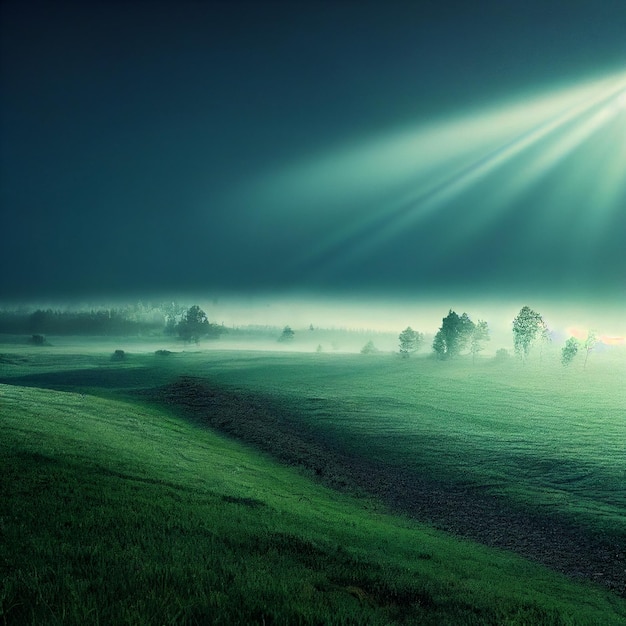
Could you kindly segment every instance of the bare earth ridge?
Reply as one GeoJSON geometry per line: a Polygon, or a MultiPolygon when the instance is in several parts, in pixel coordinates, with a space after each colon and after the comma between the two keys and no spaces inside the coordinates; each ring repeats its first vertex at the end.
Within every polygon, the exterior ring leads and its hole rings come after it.
{"type": "Polygon", "coordinates": [[[214,387],[205,378],[183,377],[174,383],[149,393],[153,400],[164,402],[187,417],[242,440],[270,453],[280,461],[307,470],[328,486],[346,491],[364,493],[379,500],[392,509],[455,535],[471,539],[488,546],[506,549],[545,565],[575,579],[588,579],[604,586],[622,597],[626,597],[626,547],[620,538],[600,535],[588,528],[576,525],[556,513],[547,511],[540,514],[515,508],[503,498],[484,493],[476,487],[460,486],[439,481],[353,454],[342,448],[340,443],[324,437],[324,433],[302,427],[291,410],[270,398],[214,387]]]}

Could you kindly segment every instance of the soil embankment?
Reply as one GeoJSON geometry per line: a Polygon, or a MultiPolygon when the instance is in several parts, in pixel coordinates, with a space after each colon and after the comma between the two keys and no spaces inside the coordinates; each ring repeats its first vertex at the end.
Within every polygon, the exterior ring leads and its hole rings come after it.
{"type": "Polygon", "coordinates": [[[201,378],[183,377],[174,383],[153,392],[157,401],[166,403],[187,417],[242,440],[270,453],[282,462],[301,467],[331,487],[364,494],[380,500],[392,509],[451,533],[474,540],[489,546],[510,550],[577,579],[588,579],[602,585],[626,598],[626,546],[616,538],[600,536],[588,528],[580,527],[559,515],[548,511],[540,513],[515,507],[505,499],[481,492],[478,488],[445,483],[374,460],[355,455],[320,431],[304,427],[292,410],[269,398],[243,392],[220,389],[201,378]]]}

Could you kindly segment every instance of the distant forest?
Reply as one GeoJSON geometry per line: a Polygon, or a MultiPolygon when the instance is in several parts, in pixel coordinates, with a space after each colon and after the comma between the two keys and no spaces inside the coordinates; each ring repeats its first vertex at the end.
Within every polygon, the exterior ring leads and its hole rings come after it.
{"type": "Polygon", "coordinates": [[[108,309],[85,311],[57,311],[50,309],[45,310],[39,309],[33,312],[15,311],[0,311],[0,333],[11,334],[87,335],[103,336],[114,335],[118,336],[162,332],[165,325],[165,316],[160,312],[153,310],[149,312],[139,310],[132,308],[108,309]]]}

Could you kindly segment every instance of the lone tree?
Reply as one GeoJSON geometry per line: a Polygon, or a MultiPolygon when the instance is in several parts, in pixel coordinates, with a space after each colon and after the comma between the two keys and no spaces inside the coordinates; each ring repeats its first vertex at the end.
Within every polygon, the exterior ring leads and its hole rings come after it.
{"type": "Polygon", "coordinates": [[[179,337],[185,341],[194,341],[197,345],[201,338],[211,333],[211,326],[204,311],[197,305],[192,305],[187,311],[176,327],[179,337]]]}
{"type": "Polygon", "coordinates": [[[285,326],[279,338],[278,339],[279,342],[290,342],[294,339],[295,333],[291,328],[289,325],[285,326]]]}
{"type": "Polygon", "coordinates": [[[423,339],[423,335],[409,326],[399,334],[400,354],[405,358],[409,357],[411,353],[415,352],[419,347],[423,339]]]}
{"type": "Polygon", "coordinates": [[[436,334],[432,346],[434,351],[440,359],[448,359],[459,355],[466,347],[474,330],[475,325],[465,312],[460,316],[451,309],[448,314],[442,321],[442,325],[436,334]]]}
{"type": "Polygon", "coordinates": [[[532,345],[537,337],[549,339],[549,330],[541,315],[527,306],[524,306],[513,321],[514,349],[516,354],[524,361],[527,359],[532,345]]]}
{"type": "Polygon", "coordinates": [[[489,341],[490,340],[488,324],[483,320],[478,320],[474,325],[470,337],[470,350],[473,362],[474,362],[478,353],[484,349],[484,342],[489,341]]]}
{"type": "Polygon", "coordinates": [[[583,344],[585,351],[585,358],[583,366],[583,369],[585,369],[590,352],[593,350],[598,341],[597,335],[594,330],[589,330],[587,337],[583,344]]]}
{"type": "Polygon", "coordinates": [[[579,345],[579,341],[574,337],[570,337],[566,342],[566,343],[562,350],[561,358],[561,362],[563,366],[567,366],[571,364],[572,361],[578,352],[579,345]]]}

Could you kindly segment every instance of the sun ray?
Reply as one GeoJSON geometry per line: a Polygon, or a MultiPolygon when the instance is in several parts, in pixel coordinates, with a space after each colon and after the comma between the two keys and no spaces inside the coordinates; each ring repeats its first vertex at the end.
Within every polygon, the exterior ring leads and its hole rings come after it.
{"type": "Polygon", "coordinates": [[[427,189],[419,188],[415,194],[397,202],[395,206],[385,206],[364,219],[347,233],[336,233],[306,258],[307,265],[325,265],[324,259],[334,259],[335,266],[353,263],[365,258],[382,242],[389,241],[435,211],[441,210],[485,178],[493,175],[506,164],[538,145],[543,147],[538,158],[524,162],[517,177],[504,179],[496,187],[497,191],[467,223],[466,228],[458,228],[449,241],[449,248],[454,248],[460,240],[483,228],[509,206],[512,198],[543,176],[563,158],[610,121],[615,113],[607,112],[617,96],[613,85],[608,91],[603,90],[570,105],[557,115],[477,160],[427,189]]]}
{"type": "Polygon", "coordinates": [[[311,222],[314,235],[309,249],[303,250],[293,262],[298,271],[323,277],[364,261],[379,249],[413,231],[427,229],[432,218],[441,219],[449,213],[456,226],[447,233],[438,252],[439,256],[453,255],[458,245],[465,245],[512,211],[519,210],[521,199],[541,186],[545,206],[533,234],[537,244],[547,245],[555,230],[577,210],[584,196],[594,207],[580,223],[588,223],[588,233],[599,233],[607,224],[619,198],[624,198],[626,90],[626,75],[621,73],[536,95],[532,94],[512,102],[407,131],[397,132],[373,141],[357,143],[305,164],[295,165],[253,187],[254,197],[269,200],[277,213],[298,210],[298,220],[311,222]],[[585,155],[596,154],[595,179],[585,172],[585,155]],[[610,131],[613,136],[604,152],[596,139],[610,131]],[[321,233],[314,224],[324,224],[330,214],[333,227],[321,233]],[[460,210],[467,201],[469,209],[460,210]]]}

